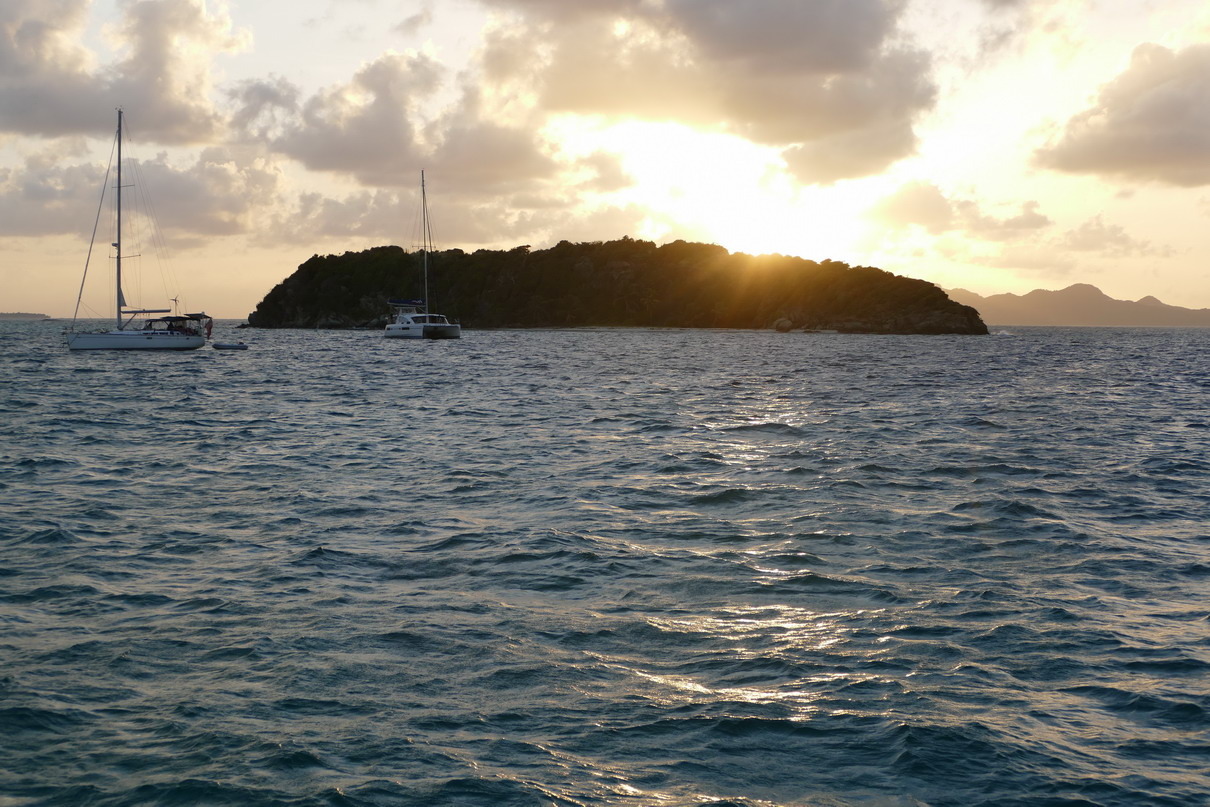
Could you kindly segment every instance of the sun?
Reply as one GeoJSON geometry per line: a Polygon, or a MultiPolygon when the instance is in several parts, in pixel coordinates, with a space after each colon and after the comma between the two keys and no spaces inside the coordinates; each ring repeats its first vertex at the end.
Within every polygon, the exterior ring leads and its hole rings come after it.
{"type": "Polygon", "coordinates": [[[547,133],[565,156],[578,157],[598,152],[614,155],[631,184],[602,198],[602,204],[631,205],[647,212],[646,231],[635,235],[660,241],[678,238],[716,243],[732,251],[796,255],[817,260],[828,258],[842,260],[854,253],[869,228],[863,216],[875,191],[858,180],[825,187],[805,186],[795,182],[777,148],[758,144],[730,133],[700,130],[677,123],[641,121],[612,122],[566,115],[550,126],[547,133]]]}

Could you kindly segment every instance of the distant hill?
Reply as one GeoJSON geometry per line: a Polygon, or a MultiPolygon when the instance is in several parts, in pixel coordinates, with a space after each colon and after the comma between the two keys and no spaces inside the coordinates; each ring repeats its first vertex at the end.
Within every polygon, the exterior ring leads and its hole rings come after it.
{"type": "Polygon", "coordinates": [[[1168,305],[1151,296],[1135,301],[1117,300],[1106,295],[1093,285],[1075,284],[1061,290],[1035,290],[1023,295],[1001,294],[984,297],[964,289],[952,289],[947,292],[952,299],[975,308],[988,325],[1098,326],[1105,327],[1210,327],[1210,309],[1192,309],[1168,305]]]}
{"type": "MultiPolygon", "coordinates": [[[[657,247],[653,242],[624,238],[609,242],[571,243],[565,240],[547,250],[531,251],[527,245],[508,250],[444,251],[430,254],[429,299],[431,310],[448,315],[470,328],[533,327],[610,327],[763,328],[879,333],[984,334],[988,331],[973,308],[952,301],[939,287],[925,281],[897,276],[879,269],[776,255],[733,254],[716,245],[678,241],[657,247]]],[[[387,321],[389,297],[421,297],[422,252],[409,253],[394,245],[338,255],[314,256],[265,296],[248,318],[250,326],[273,328],[382,328],[387,321]]]]}
{"type": "Polygon", "coordinates": [[[0,320],[38,320],[49,319],[49,316],[41,313],[9,312],[0,312],[0,320]]]}

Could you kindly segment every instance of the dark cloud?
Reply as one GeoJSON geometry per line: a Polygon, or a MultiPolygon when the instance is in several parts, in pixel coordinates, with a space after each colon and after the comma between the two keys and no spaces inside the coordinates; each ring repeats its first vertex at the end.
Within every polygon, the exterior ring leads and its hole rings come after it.
{"type": "Polygon", "coordinates": [[[1126,71],[1101,88],[1095,104],[1069,119],[1057,140],[1038,150],[1035,156],[1039,165],[1059,171],[1099,175],[1136,182],[1153,182],[1188,187],[1210,184],[1210,44],[1195,45],[1176,52],[1151,43],[1137,48],[1126,71]]]}
{"type": "Polygon", "coordinates": [[[739,68],[749,73],[809,75],[846,74],[865,70],[876,61],[893,30],[899,10],[898,4],[877,0],[761,0],[742,2],[731,0],[667,0],[665,5],[669,21],[695,45],[703,64],[739,68]]]}

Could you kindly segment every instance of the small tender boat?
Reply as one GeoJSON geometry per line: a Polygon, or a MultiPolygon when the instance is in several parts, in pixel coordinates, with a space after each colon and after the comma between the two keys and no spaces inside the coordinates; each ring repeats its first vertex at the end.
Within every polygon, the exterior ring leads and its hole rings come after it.
{"type": "MultiPolygon", "coordinates": [[[[127,307],[122,288],[122,151],[123,111],[119,109],[116,136],[116,236],[112,246],[116,249],[115,268],[116,293],[115,298],[115,326],[112,330],[100,332],[75,332],[75,315],[71,328],[66,335],[68,350],[190,350],[202,347],[210,336],[213,320],[204,313],[177,314],[155,318],[145,318],[150,314],[172,314],[173,309],[132,309],[127,307]]],[[[79,298],[75,309],[78,315],[80,304],[79,298]]],[[[81,298],[85,286],[81,283],[81,298]]]]}
{"type": "Polygon", "coordinates": [[[462,333],[459,323],[451,323],[446,316],[427,312],[428,290],[428,261],[432,246],[431,229],[429,224],[424,174],[422,170],[421,175],[421,222],[423,246],[423,275],[424,299],[399,300],[395,299],[387,300],[393,311],[393,321],[386,325],[383,338],[438,339],[459,339],[462,333]]]}
{"type": "Polygon", "coordinates": [[[217,350],[248,350],[248,345],[242,342],[234,343],[219,343],[212,343],[212,347],[217,350]]]}

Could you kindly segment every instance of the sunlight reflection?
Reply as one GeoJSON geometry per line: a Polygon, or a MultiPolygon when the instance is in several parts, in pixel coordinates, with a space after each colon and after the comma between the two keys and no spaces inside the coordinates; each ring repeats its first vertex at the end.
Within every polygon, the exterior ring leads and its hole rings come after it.
{"type": "Polygon", "coordinates": [[[861,610],[824,613],[790,606],[779,605],[760,608],[744,608],[731,610],[726,618],[713,616],[669,618],[648,617],[648,622],[663,631],[705,634],[711,638],[735,642],[739,645],[739,657],[752,657],[767,653],[770,645],[778,650],[817,651],[842,642],[852,629],[846,624],[868,612],[861,610]]]}
{"type": "Polygon", "coordinates": [[[703,646],[716,648],[677,664],[677,671],[659,669],[650,664],[639,665],[635,660],[596,656],[611,667],[646,683],[644,695],[667,706],[714,701],[780,706],[788,711],[788,719],[803,720],[822,713],[837,714],[853,710],[826,705],[840,687],[877,680],[875,675],[850,671],[824,672],[815,670],[812,658],[844,644],[855,629],[853,624],[882,609],[821,612],[787,606],[774,606],[762,608],[737,608],[720,615],[689,617],[648,617],[647,622],[664,633],[701,636],[703,646]],[[752,681],[748,682],[720,680],[720,674],[752,681]],[[700,665],[702,673],[685,672],[683,668],[700,665]],[[796,676],[793,671],[800,666],[804,673],[796,676]],[[719,650],[720,642],[730,646],[719,650]]]}

